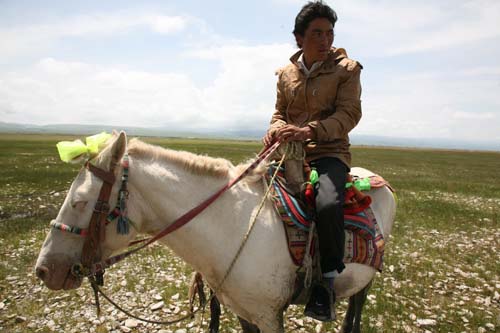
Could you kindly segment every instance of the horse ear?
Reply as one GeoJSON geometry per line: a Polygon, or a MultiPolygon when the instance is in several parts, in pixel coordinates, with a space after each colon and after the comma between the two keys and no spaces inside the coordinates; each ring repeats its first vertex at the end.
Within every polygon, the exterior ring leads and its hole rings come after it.
{"type": "MultiPolygon", "coordinates": [[[[114,165],[115,167],[121,160],[126,151],[127,147],[127,137],[125,132],[123,131],[122,131],[118,134],[117,132],[116,135],[118,136],[114,141],[111,146],[111,154],[110,169],[114,169],[114,165]]],[[[115,131],[114,132],[113,134],[115,134],[115,131]]]]}

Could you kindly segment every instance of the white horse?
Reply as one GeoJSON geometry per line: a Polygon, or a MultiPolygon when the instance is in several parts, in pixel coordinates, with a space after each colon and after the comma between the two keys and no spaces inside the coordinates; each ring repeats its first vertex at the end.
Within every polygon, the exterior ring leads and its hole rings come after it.
{"type": "MultiPolygon", "coordinates": [[[[101,245],[103,258],[109,257],[112,253],[124,248],[139,233],[155,234],[227,183],[241,171],[243,166],[234,167],[229,161],[156,147],[134,139],[128,145],[126,136],[124,132],[114,135],[105,149],[93,160],[93,164],[108,171],[110,164],[119,162],[127,151],[129,158],[129,182],[128,215],[134,224],[127,235],[117,234],[115,222],[106,226],[106,239],[101,245]]],[[[259,328],[261,332],[284,332],[283,312],[290,302],[294,288],[296,267],[290,257],[283,225],[269,199],[256,219],[255,227],[232,270],[217,294],[218,299],[240,317],[259,328]]],[[[262,181],[262,173],[254,173],[238,183],[190,222],[161,240],[196,270],[200,271],[210,286],[218,286],[242,242],[265,191],[262,181]]],[[[54,290],[79,288],[82,279],[70,274],[71,267],[80,261],[84,238],[51,229],[43,245],[36,264],[36,275],[45,282],[47,287],[54,290]]],[[[87,228],[101,185],[102,181],[86,169],[82,168],[72,185],[55,221],[79,228],[87,228]]],[[[349,297],[362,291],[372,280],[376,272],[374,268],[359,264],[347,264],[346,268],[335,281],[334,289],[338,297],[349,297]]],[[[395,215],[395,201],[391,192],[385,187],[368,193],[373,199],[372,208],[385,238],[389,236],[395,215]]],[[[117,180],[111,194],[111,208],[115,204],[120,184],[117,180]]],[[[356,167],[355,172],[361,176],[369,176],[371,172],[356,167]]],[[[114,172],[119,176],[123,169],[119,166],[114,172]]]]}

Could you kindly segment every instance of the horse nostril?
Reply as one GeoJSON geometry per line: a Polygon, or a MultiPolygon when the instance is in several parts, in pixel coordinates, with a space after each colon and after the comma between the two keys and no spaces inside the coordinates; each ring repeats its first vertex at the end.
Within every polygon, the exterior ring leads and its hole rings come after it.
{"type": "Polygon", "coordinates": [[[40,267],[36,267],[36,275],[40,280],[45,281],[46,277],[47,278],[49,271],[49,269],[47,267],[43,266],[38,266],[40,267]]]}

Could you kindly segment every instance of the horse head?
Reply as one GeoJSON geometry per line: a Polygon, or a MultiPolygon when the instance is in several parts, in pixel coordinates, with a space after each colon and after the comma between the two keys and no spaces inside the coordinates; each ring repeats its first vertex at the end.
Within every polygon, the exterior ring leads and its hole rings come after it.
{"type": "Polygon", "coordinates": [[[118,133],[114,132],[112,137],[99,155],[90,161],[82,168],[73,182],[55,220],[50,223],[52,227],[48,233],[40,251],[35,268],[36,276],[43,281],[47,287],[54,290],[79,288],[82,281],[82,275],[74,272],[75,267],[81,267],[83,261],[88,261],[87,265],[109,257],[114,251],[127,246],[128,242],[135,236],[136,230],[131,229],[127,234],[122,234],[117,231],[116,222],[105,223],[108,207],[115,207],[120,187],[120,178],[123,168],[120,164],[127,148],[127,139],[124,132],[118,133]],[[108,186],[108,203],[104,204],[100,201],[104,186],[108,186]],[[95,227],[96,222],[99,230],[90,230],[95,227]],[[97,219],[95,224],[90,221],[97,219]]]}

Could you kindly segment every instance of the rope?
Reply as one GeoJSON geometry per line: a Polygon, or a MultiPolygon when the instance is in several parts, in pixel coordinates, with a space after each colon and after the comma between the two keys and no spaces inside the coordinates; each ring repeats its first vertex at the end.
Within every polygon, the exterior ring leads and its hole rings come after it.
{"type": "Polygon", "coordinates": [[[207,301],[203,306],[202,316],[200,324],[197,331],[202,328],[203,324],[203,318],[205,311],[206,304],[210,303],[211,301],[222,288],[222,287],[233,268],[243,249],[246,244],[253,229],[255,225],[257,218],[261,211],[265,203],[267,197],[271,189],[273,181],[274,181],[280,169],[286,158],[288,150],[288,145],[283,155],[272,177],[261,201],[258,208],[257,212],[251,221],[250,226],[245,235],[242,242],[222,279],[217,287],[213,289],[213,293],[212,294],[207,301]]]}
{"type": "Polygon", "coordinates": [[[306,253],[304,257],[303,262],[302,264],[305,269],[305,273],[304,284],[305,288],[308,289],[311,287],[312,281],[313,267],[313,263],[311,253],[311,248],[314,232],[315,224],[316,223],[312,222],[310,228],[308,236],[308,240],[306,246],[306,253]]]}
{"type": "Polygon", "coordinates": [[[189,311],[187,315],[181,317],[173,320],[165,321],[158,321],[147,319],[137,316],[126,310],[119,305],[115,302],[102,291],[96,282],[93,278],[89,277],[89,280],[92,286],[92,288],[102,296],[110,303],[114,306],[119,310],[128,316],[141,321],[154,324],[169,325],[177,323],[189,318],[191,318],[198,312],[203,308],[204,310],[206,303],[200,307],[193,311],[189,311]]]}
{"type": "Polygon", "coordinates": [[[287,154],[287,160],[298,160],[302,161],[304,160],[306,155],[304,149],[303,142],[299,141],[290,141],[292,142],[288,142],[286,149],[285,154],[287,154]]]}
{"type": "Polygon", "coordinates": [[[243,239],[242,243],[239,248],[235,256],[229,266],[221,281],[218,286],[214,290],[214,295],[218,293],[222,288],[222,286],[232,270],[233,267],[241,253],[255,225],[256,220],[262,209],[272,186],[272,184],[276,177],[280,168],[285,160],[288,149],[288,145],[280,161],[278,166],[271,179],[264,195],[259,205],[257,212],[251,222],[248,230],[243,239]]]}

